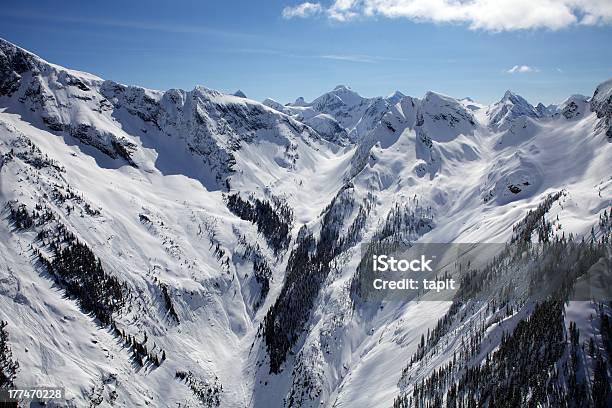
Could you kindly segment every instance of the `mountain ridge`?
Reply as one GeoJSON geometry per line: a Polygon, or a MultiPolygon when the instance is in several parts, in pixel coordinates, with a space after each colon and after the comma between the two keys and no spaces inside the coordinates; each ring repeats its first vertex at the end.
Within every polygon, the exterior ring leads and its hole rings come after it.
{"type": "MultiPolygon", "coordinates": [[[[517,231],[544,219],[551,226],[540,235],[552,240],[571,235],[599,239],[610,231],[604,216],[610,210],[612,80],[599,85],[591,99],[573,98],[555,114],[543,116],[527,101],[509,92],[493,107],[428,91],[422,98],[364,98],[343,86],[323,95],[319,102],[282,105],[269,99],[263,103],[197,86],[192,90],[158,91],[124,85],[50,64],[0,39],[0,254],[0,310],[14,358],[20,365],[13,382],[30,385],[49,377],[65,388],[71,405],[136,406],[144,402],[158,406],[187,405],[242,407],[389,406],[414,392],[419,381],[451,360],[453,352],[441,352],[432,341],[420,347],[420,339],[453,309],[450,302],[418,301],[367,303],[355,289],[361,245],[374,239],[412,243],[469,242],[510,243],[517,231]],[[111,282],[109,293],[117,293],[115,281],[125,290],[107,320],[108,305],[75,289],[62,266],[69,258],[102,282],[111,282]]],[[[534,310],[512,302],[517,309],[509,317],[514,323],[534,310]]],[[[486,311],[456,306],[471,322],[486,311]]],[[[468,336],[473,327],[455,322],[456,337],[468,336]]],[[[498,326],[491,326],[490,343],[501,345],[498,326]]],[[[567,311],[586,319],[592,307],[567,311]]],[[[440,334],[441,344],[451,344],[450,335],[440,334]]]]}

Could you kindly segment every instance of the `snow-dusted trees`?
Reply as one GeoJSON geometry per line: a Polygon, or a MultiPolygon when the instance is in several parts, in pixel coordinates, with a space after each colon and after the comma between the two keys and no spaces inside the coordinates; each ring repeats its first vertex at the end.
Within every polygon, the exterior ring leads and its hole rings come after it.
{"type": "MultiPolygon", "coordinates": [[[[74,233],[69,230],[62,222],[56,221],[60,218],[49,208],[43,204],[36,204],[34,209],[30,212],[24,204],[15,201],[7,203],[6,207],[9,212],[9,217],[17,229],[34,228],[37,233],[35,242],[39,245],[29,245],[33,252],[45,268],[66,291],[68,295],[76,298],[85,312],[91,313],[105,325],[110,324],[113,319],[113,314],[119,311],[126,303],[129,293],[128,287],[114,276],[106,272],[102,266],[101,261],[85,243],[78,240],[74,233]],[[43,248],[51,252],[52,257],[48,257],[43,248]]],[[[87,204],[86,212],[100,213],[87,204]]],[[[69,198],[77,197],[68,187],[67,192],[69,198]]],[[[62,203],[67,197],[58,198],[58,202],[62,203]]]]}
{"type": "Polygon", "coordinates": [[[289,243],[290,239],[290,233],[293,221],[293,213],[290,207],[284,202],[277,198],[273,198],[272,202],[256,198],[242,199],[239,194],[231,194],[226,196],[226,203],[229,210],[242,219],[253,223],[257,225],[258,230],[266,239],[271,248],[277,253],[285,249],[289,243]]]}
{"type": "Polygon", "coordinates": [[[8,323],[2,320],[0,323],[0,390],[8,388],[12,386],[19,367],[19,364],[13,358],[11,349],[8,342],[8,334],[5,329],[8,323]]]}
{"type": "Polygon", "coordinates": [[[575,322],[570,322],[566,331],[564,320],[564,302],[584,296],[583,290],[573,289],[579,278],[591,272],[593,266],[609,262],[610,247],[607,211],[601,216],[599,225],[593,228],[590,235],[583,238],[555,234],[545,214],[564,192],[548,195],[543,202],[515,225],[510,242],[484,268],[472,269],[469,264],[462,276],[460,288],[449,311],[421,341],[402,374],[401,387],[412,387],[412,392],[400,394],[393,403],[395,408],[416,407],[531,406],[604,407],[612,403],[608,374],[611,368],[612,334],[609,321],[611,303],[594,303],[600,316],[591,318],[594,329],[599,324],[599,335],[582,337],[575,322]],[[440,341],[450,342],[456,328],[471,319],[475,321],[461,337],[461,344],[453,352],[452,360],[421,377],[419,373],[440,351],[440,341]],[[518,273],[525,273],[521,279],[528,283],[523,289],[510,289],[502,283],[510,276],[516,277],[518,273]],[[503,331],[500,338],[492,333],[502,327],[504,320],[520,315],[524,316],[516,325],[510,324],[510,331],[503,331]],[[539,245],[530,242],[537,234],[539,245]]]}
{"type": "Polygon", "coordinates": [[[78,299],[79,303],[84,310],[93,314],[104,324],[110,324],[114,313],[118,311],[124,306],[127,299],[128,290],[125,284],[121,282],[114,276],[107,273],[103,268],[100,260],[94,254],[88,246],[75,239],[71,239],[66,244],[52,242],[54,253],[53,261],[49,262],[44,259],[48,269],[52,274],[66,289],[68,293],[78,299]]]}
{"type": "Polygon", "coordinates": [[[159,367],[166,358],[165,351],[154,343],[153,346],[147,345],[148,337],[146,332],[144,333],[142,341],[139,341],[136,336],[126,333],[125,330],[120,330],[114,322],[111,325],[114,334],[122,340],[127,348],[133,352],[133,359],[136,364],[141,367],[148,363],[159,367]]]}
{"type": "Polygon", "coordinates": [[[175,376],[175,378],[186,383],[203,406],[207,408],[211,408],[220,406],[221,400],[220,398],[223,391],[223,387],[216,376],[212,381],[205,381],[198,378],[190,371],[177,370],[175,376]]]}
{"type": "MultiPolygon", "coordinates": [[[[391,252],[400,247],[405,247],[416,240],[422,235],[430,231],[434,226],[434,213],[432,207],[419,205],[419,199],[417,194],[403,202],[396,202],[390,210],[382,223],[377,228],[368,244],[362,247],[363,252],[355,275],[351,283],[351,297],[353,301],[373,293],[362,290],[373,281],[374,277],[371,263],[372,255],[391,252]]],[[[361,209],[355,221],[360,222],[361,209]]]]}
{"type": "Polygon", "coordinates": [[[312,304],[321,284],[323,265],[311,254],[311,250],[317,243],[311,232],[307,232],[298,241],[288,261],[286,279],[280,294],[275,303],[269,310],[264,319],[263,326],[263,334],[270,360],[270,371],[277,374],[286,358],[286,354],[295,343],[309,314],[312,304]]]}
{"type": "Polygon", "coordinates": [[[14,225],[18,229],[26,229],[31,228],[34,224],[34,219],[32,215],[28,211],[25,205],[11,202],[6,205],[9,211],[9,216],[14,225]]]}
{"type": "Polygon", "coordinates": [[[347,208],[353,205],[352,199],[342,193],[351,186],[347,185],[332,201],[324,211],[321,227],[320,237],[317,241],[312,233],[304,225],[299,232],[296,245],[289,257],[284,285],[276,302],[269,310],[263,322],[263,333],[270,359],[270,371],[277,374],[286,359],[286,355],[296,342],[304,327],[316,298],[331,268],[331,262],[342,250],[343,245],[340,236],[340,229],[347,212],[347,208]]]}
{"type": "Polygon", "coordinates": [[[415,240],[421,235],[429,231],[433,228],[433,211],[431,207],[424,207],[420,205],[416,196],[403,204],[397,203],[391,209],[387,215],[385,221],[379,229],[373,236],[372,241],[399,242],[409,242],[415,240]]]}
{"type": "Polygon", "coordinates": [[[511,239],[511,243],[518,242],[520,245],[531,241],[531,237],[534,231],[538,231],[539,242],[547,242],[552,231],[552,225],[544,219],[545,214],[549,211],[555,201],[557,201],[564,193],[564,191],[560,191],[553,194],[549,194],[538,206],[534,211],[530,210],[524,218],[513,227],[513,235],[511,239]]]}
{"type": "Polygon", "coordinates": [[[486,355],[482,364],[471,365],[454,359],[447,364],[435,370],[428,376],[414,386],[411,395],[406,395],[396,398],[393,408],[416,407],[443,407],[442,401],[446,401],[445,407],[474,407],[483,406],[496,407],[541,406],[546,406],[554,401],[553,406],[559,406],[564,397],[552,391],[550,387],[552,383],[551,376],[556,363],[564,353],[565,343],[563,320],[563,303],[555,300],[549,300],[536,305],[530,317],[518,323],[512,333],[503,335],[499,347],[495,352],[486,355]]]}
{"type": "Polygon", "coordinates": [[[243,252],[242,256],[243,258],[252,262],[254,275],[257,282],[260,286],[260,295],[254,306],[257,309],[265,299],[270,289],[270,282],[272,275],[272,270],[267,259],[262,252],[258,242],[249,242],[245,236],[240,234],[236,228],[235,232],[238,236],[238,240],[239,246],[243,248],[243,252]]]}
{"type": "Polygon", "coordinates": [[[597,408],[602,408],[609,407],[612,402],[610,396],[610,380],[607,373],[607,367],[606,360],[599,354],[596,359],[593,374],[592,395],[594,406],[597,408]]]}

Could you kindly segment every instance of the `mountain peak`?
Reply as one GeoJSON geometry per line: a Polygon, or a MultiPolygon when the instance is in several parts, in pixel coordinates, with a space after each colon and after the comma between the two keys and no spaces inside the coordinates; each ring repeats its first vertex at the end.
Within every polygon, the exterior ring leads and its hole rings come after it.
{"type": "Polygon", "coordinates": [[[563,116],[567,119],[582,118],[589,110],[589,97],[579,94],[573,94],[558,106],[558,110],[557,114],[563,116]]]}
{"type": "Polygon", "coordinates": [[[490,107],[488,113],[490,119],[489,124],[493,127],[499,129],[508,126],[521,116],[525,116],[535,118],[542,116],[528,101],[521,96],[509,90],[507,90],[501,100],[490,107]]]}
{"type": "Polygon", "coordinates": [[[266,98],[262,103],[264,105],[276,110],[280,112],[284,112],[285,111],[285,107],[280,103],[275,100],[270,98],[266,98]]]}
{"type": "Polygon", "coordinates": [[[502,98],[502,100],[505,99],[509,99],[515,96],[517,96],[517,94],[516,94],[510,90],[506,90],[502,98]]]}
{"type": "Polygon", "coordinates": [[[304,98],[302,97],[298,97],[292,105],[295,106],[307,106],[307,104],[304,98]]]}
{"type": "Polygon", "coordinates": [[[242,98],[247,98],[246,94],[244,92],[239,89],[238,91],[237,89],[237,91],[233,93],[233,97],[234,96],[242,98]]]}
{"type": "Polygon", "coordinates": [[[425,95],[424,96],[424,100],[449,100],[456,101],[455,99],[446,95],[432,91],[427,91],[425,95]]]}
{"type": "Polygon", "coordinates": [[[549,116],[551,114],[551,110],[550,108],[545,106],[542,102],[539,102],[535,108],[539,115],[543,117],[549,116]]]}
{"type": "Polygon", "coordinates": [[[4,96],[9,95],[16,90],[17,82],[25,71],[32,71],[33,75],[37,75],[41,72],[51,71],[62,72],[70,76],[93,81],[102,81],[102,79],[92,74],[69,69],[49,62],[38,56],[0,37],[0,95],[4,96]]]}
{"type": "Polygon", "coordinates": [[[333,90],[322,95],[313,101],[313,105],[325,110],[322,106],[330,107],[339,103],[349,106],[359,105],[363,100],[364,98],[362,97],[356,92],[349,87],[342,85],[337,85],[333,90]]]}
{"type": "Polygon", "coordinates": [[[573,101],[579,101],[581,102],[590,100],[589,99],[589,97],[581,94],[574,94],[570,96],[561,104],[566,104],[573,101]]]}
{"type": "Polygon", "coordinates": [[[396,91],[386,97],[385,99],[392,104],[394,104],[398,102],[406,96],[401,92],[396,90],[396,91]]]}
{"type": "Polygon", "coordinates": [[[504,94],[502,98],[497,104],[505,104],[509,102],[510,103],[514,105],[522,106],[532,108],[533,110],[533,106],[524,98],[520,95],[512,91],[508,90],[504,93],[504,94]]]}
{"type": "Polygon", "coordinates": [[[520,95],[510,90],[506,90],[503,96],[499,102],[499,103],[503,103],[510,102],[513,104],[519,104],[519,105],[523,104],[527,104],[531,106],[527,100],[520,95]]]}

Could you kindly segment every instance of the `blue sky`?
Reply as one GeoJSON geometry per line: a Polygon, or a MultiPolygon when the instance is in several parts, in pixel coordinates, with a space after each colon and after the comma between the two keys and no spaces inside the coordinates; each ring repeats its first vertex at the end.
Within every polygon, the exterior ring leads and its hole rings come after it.
{"type": "MultiPolygon", "coordinates": [[[[357,3],[343,0],[314,3],[300,9],[300,1],[173,1],[119,2],[2,0],[0,11],[0,36],[60,65],[96,74],[106,79],[157,89],[181,88],[190,90],[197,84],[229,92],[240,88],[251,98],[261,100],[269,96],[285,104],[301,95],[310,100],[340,84],[346,84],[364,96],[387,95],[396,90],[418,97],[431,90],[457,97],[469,96],[486,104],[498,100],[508,88],[535,102],[557,103],[573,93],[591,94],[597,84],[612,76],[612,22],[608,6],[597,6],[597,0],[582,0],[596,5],[573,11],[574,21],[560,10],[558,16],[549,8],[538,15],[518,10],[515,17],[506,18],[516,7],[500,13],[484,10],[452,10],[427,8],[414,11],[415,0],[391,0],[392,8],[371,8],[366,0],[357,3]],[[353,3],[338,16],[338,5],[353,3]]],[[[425,4],[445,4],[446,0],[432,0],[425,4]]],[[[529,0],[531,5],[552,0],[529,0]]]]}

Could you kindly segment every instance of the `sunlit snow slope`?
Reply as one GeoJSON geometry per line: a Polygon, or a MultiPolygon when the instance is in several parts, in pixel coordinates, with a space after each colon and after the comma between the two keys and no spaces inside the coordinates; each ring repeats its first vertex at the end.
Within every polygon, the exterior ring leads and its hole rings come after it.
{"type": "Polygon", "coordinates": [[[12,357],[19,365],[12,382],[21,386],[65,386],[69,406],[92,406],[351,407],[391,406],[399,393],[409,389],[402,373],[422,337],[447,312],[451,302],[391,302],[382,306],[360,301],[351,285],[360,257],[360,243],[380,238],[386,224],[393,226],[393,236],[407,242],[506,242],[512,237],[512,227],[551,194],[564,190],[563,199],[551,209],[560,233],[588,235],[611,204],[612,122],[612,80],[600,85],[591,97],[574,95],[558,106],[536,108],[510,91],[492,106],[429,92],[421,99],[396,93],[386,98],[364,98],[342,85],[307,104],[303,99],[286,105],[267,99],[264,103],[207,89],[157,91],[125,85],[54,65],[0,38],[0,320],[5,321],[12,357]]]}

